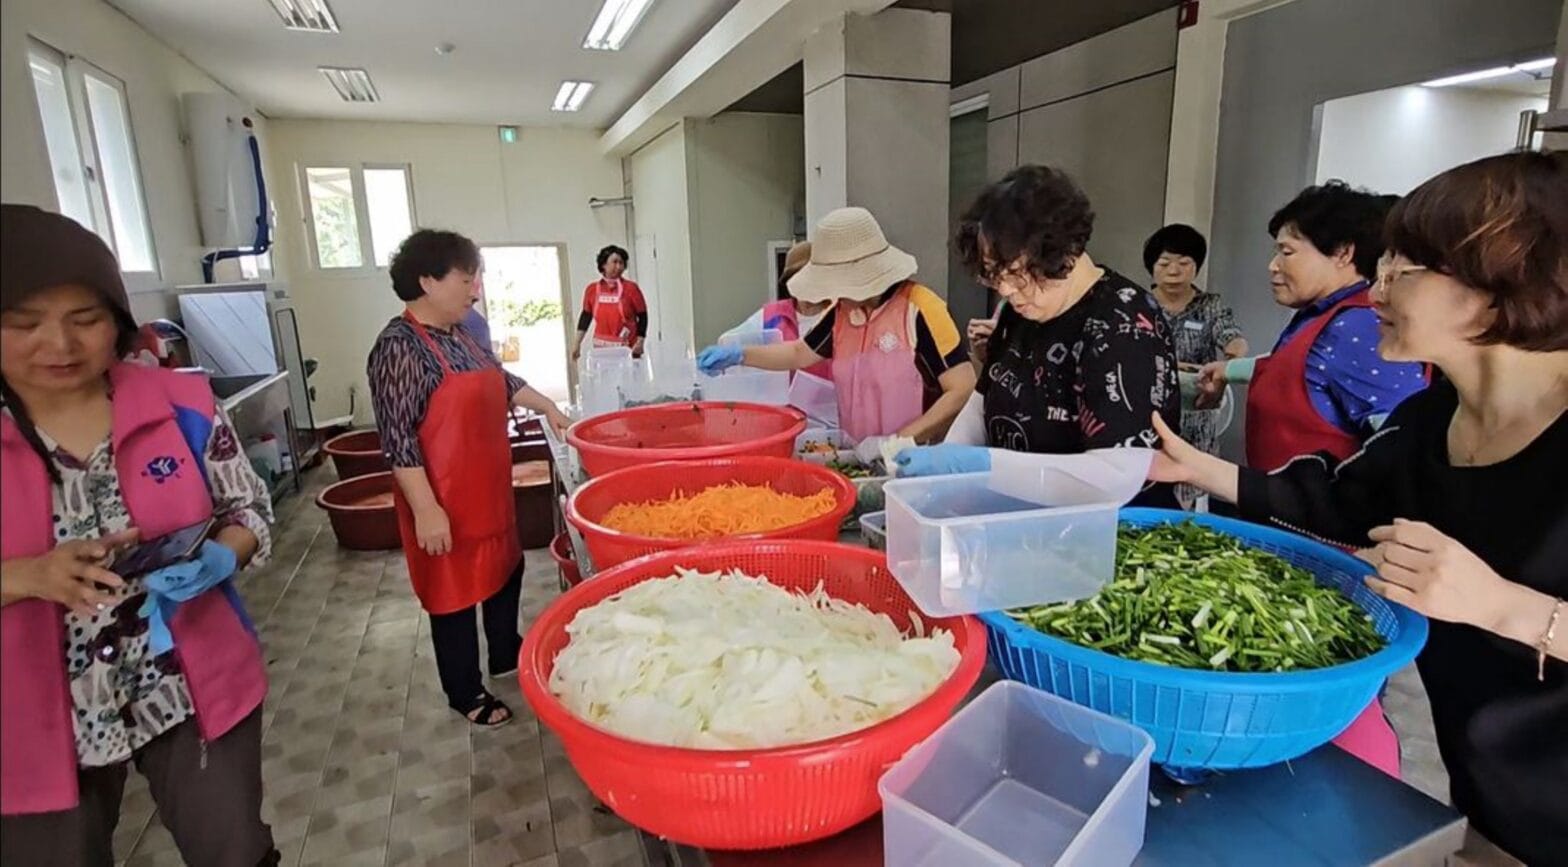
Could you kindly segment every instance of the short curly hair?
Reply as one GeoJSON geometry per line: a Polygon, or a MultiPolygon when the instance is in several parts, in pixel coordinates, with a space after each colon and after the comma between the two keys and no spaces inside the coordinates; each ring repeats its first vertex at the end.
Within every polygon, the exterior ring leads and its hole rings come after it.
{"type": "Polygon", "coordinates": [[[1534,353],[1568,351],[1568,210],[1568,153],[1521,152],[1489,157],[1454,168],[1424,182],[1393,208],[1386,221],[1387,249],[1493,297],[1494,322],[1475,339],[1483,345],[1503,344],[1534,353]]]}
{"type": "Polygon", "coordinates": [[[1197,269],[1201,269],[1206,259],[1207,243],[1201,232],[1189,225],[1176,223],[1167,225],[1152,234],[1146,241],[1142,255],[1146,270],[1152,274],[1154,266],[1161,256],[1167,253],[1171,253],[1192,259],[1197,269]]]}
{"type": "Polygon", "coordinates": [[[1352,250],[1352,261],[1358,274],[1368,280],[1375,279],[1377,264],[1383,253],[1383,224],[1390,210],[1398,200],[1397,196],[1376,194],[1364,189],[1353,188],[1341,180],[1333,180],[1321,185],[1309,186],[1274,214],[1267,226],[1270,237],[1276,237],[1282,228],[1292,227],[1296,234],[1306,239],[1324,255],[1332,256],[1349,246],[1352,250]]]}
{"type": "Polygon", "coordinates": [[[1067,172],[1047,166],[1033,165],[1018,167],[981,193],[960,218],[953,242],[958,257],[979,282],[990,284],[1015,262],[1022,260],[1025,271],[1038,279],[1059,279],[1066,276],[1079,256],[1083,254],[1092,235],[1095,216],[1087,197],[1067,172]]]}
{"type": "Polygon", "coordinates": [[[629,253],[624,249],[615,245],[607,245],[598,252],[596,259],[597,268],[602,274],[609,259],[612,255],[619,255],[622,261],[623,265],[630,265],[629,253]]]}
{"type": "Polygon", "coordinates": [[[454,267],[472,275],[480,271],[481,255],[478,247],[472,240],[458,233],[444,230],[421,229],[408,236],[398,247],[388,267],[395,294],[405,302],[416,300],[425,294],[420,282],[421,277],[444,278],[454,267]]]}

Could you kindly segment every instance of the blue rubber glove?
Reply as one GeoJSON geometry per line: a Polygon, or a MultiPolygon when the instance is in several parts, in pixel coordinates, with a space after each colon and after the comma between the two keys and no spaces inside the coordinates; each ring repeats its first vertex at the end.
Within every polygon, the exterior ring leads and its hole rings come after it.
{"type": "Polygon", "coordinates": [[[991,469],[990,449],[983,447],[952,444],[943,444],[932,446],[905,449],[896,456],[897,474],[902,477],[918,477],[986,472],[991,469]]]}
{"type": "Polygon", "coordinates": [[[210,540],[203,543],[196,558],[156,570],[142,577],[148,596],[138,613],[149,620],[149,645],[155,656],[173,649],[174,642],[170,627],[178,605],[194,598],[220,584],[243,623],[254,632],[237,592],[228,580],[236,572],[237,560],[234,550],[210,540]]]}
{"type": "Polygon", "coordinates": [[[700,371],[705,374],[714,375],[722,372],[728,369],[742,364],[744,359],[744,347],[731,345],[718,345],[705,348],[697,356],[697,364],[700,371]]]}

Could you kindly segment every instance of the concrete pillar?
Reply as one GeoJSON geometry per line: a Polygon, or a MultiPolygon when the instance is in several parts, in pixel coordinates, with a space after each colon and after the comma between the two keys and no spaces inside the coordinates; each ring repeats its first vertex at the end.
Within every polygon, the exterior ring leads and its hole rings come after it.
{"type": "Polygon", "coordinates": [[[824,28],[807,41],[804,54],[804,108],[807,216],[810,227],[832,209],[853,205],[872,211],[892,243],[917,257],[920,280],[945,297],[947,290],[947,238],[951,37],[949,14],[893,7],[871,16],[847,15],[824,28]]]}

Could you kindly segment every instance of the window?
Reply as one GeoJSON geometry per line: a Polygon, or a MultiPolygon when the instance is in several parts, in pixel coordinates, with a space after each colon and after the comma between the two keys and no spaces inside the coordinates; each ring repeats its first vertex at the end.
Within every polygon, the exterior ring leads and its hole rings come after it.
{"type": "Polygon", "coordinates": [[[398,245],[414,230],[414,219],[408,166],[314,166],[303,169],[312,235],[315,245],[317,266],[322,269],[362,269],[368,261],[378,268],[387,267],[398,245]]]}
{"type": "Polygon", "coordinates": [[[97,232],[116,253],[122,270],[128,273],[157,273],[156,264],[123,82],[79,58],[69,57],[38,42],[29,44],[29,62],[60,212],[97,232]]]}

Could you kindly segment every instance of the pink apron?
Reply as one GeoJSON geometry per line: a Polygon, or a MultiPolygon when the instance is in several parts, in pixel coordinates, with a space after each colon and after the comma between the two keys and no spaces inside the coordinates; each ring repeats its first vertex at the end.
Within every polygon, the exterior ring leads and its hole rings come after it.
{"type": "Polygon", "coordinates": [[[857,442],[873,436],[892,436],[924,413],[924,382],[917,368],[909,296],[913,283],[904,283],[890,299],[857,324],[855,320],[863,315],[849,302],[840,302],[834,317],[832,374],[837,390],[840,424],[842,431],[857,442]]]}

